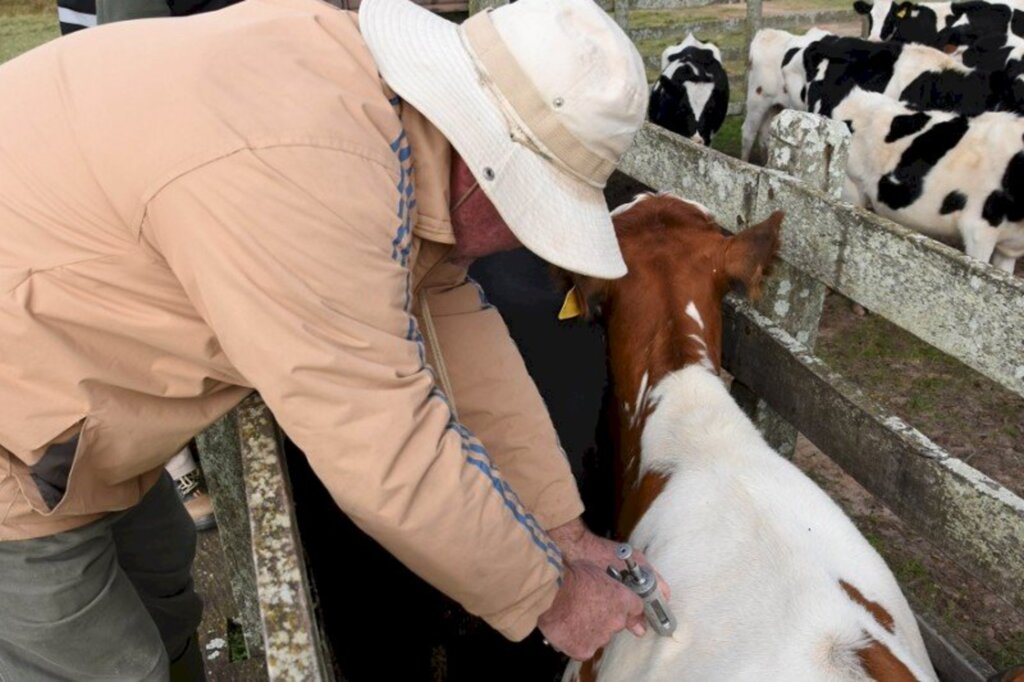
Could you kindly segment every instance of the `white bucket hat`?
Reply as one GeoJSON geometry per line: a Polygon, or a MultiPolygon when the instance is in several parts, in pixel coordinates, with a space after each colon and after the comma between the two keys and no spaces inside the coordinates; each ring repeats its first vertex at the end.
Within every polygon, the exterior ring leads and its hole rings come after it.
{"type": "Polygon", "coordinates": [[[625,33],[591,0],[524,0],[473,16],[458,26],[407,0],[364,0],[359,11],[360,30],[384,79],[395,92],[427,117],[454,146],[516,237],[539,257],[571,271],[600,278],[617,278],[627,273],[601,189],[644,121],[647,104],[646,74],[641,57],[625,33]]]}

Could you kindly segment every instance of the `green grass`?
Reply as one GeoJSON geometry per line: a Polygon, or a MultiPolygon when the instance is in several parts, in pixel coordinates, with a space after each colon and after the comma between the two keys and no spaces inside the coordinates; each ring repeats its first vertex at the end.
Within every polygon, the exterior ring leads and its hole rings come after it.
{"type": "Polygon", "coordinates": [[[49,14],[55,17],[57,12],[55,0],[0,0],[0,17],[49,14]]]}
{"type": "Polygon", "coordinates": [[[52,14],[46,13],[38,13],[9,16],[0,16],[0,63],[6,62],[14,57],[39,45],[59,36],[59,31],[55,9],[52,14]]]}
{"type": "Polygon", "coordinates": [[[681,30],[685,31],[686,24],[709,22],[721,19],[720,15],[709,13],[702,7],[703,12],[697,13],[684,10],[633,10],[629,16],[629,28],[649,28],[679,25],[681,30]]]}
{"type": "Polygon", "coordinates": [[[249,652],[245,641],[243,629],[240,623],[233,619],[229,618],[226,623],[226,637],[228,645],[228,660],[233,663],[249,659],[249,652]]]}
{"type": "MultiPolygon", "coordinates": [[[[677,26],[685,33],[687,25],[720,22],[725,19],[740,18],[746,16],[746,5],[741,2],[697,7],[687,7],[680,9],[635,9],[630,12],[630,29],[647,29],[677,26]]],[[[849,0],[783,0],[779,2],[765,2],[763,13],[764,16],[831,9],[852,9],[849,0]]]]}
{"type": "Polygon", "coordinates": [[[732,116],[727,117],[722,127],[712,141],[712,148],[724,153],[735,157],[739,156],[741,149],[741,136],[742,116],[732,116]]]}
{"type": "Polygon", "coordinates": [[[951,632],[958,633],[973,649],[984,657],[998,670],[1024,661],[1024,632],[1013,632],[1009,637],[993,638],[988,632],[974,628],[965,631],[964,625],[972,616],[963,602],[963,596],[946,586],[941,586],[927,566],[903,546],[891,543],[878,531],[873,517],[861,521],[863,535],[877,552],[884,558],[916,610],[924,612],[951,632]]]}
{"type": "Polygon", "coordinates": [[[1015,665],[1019,665],[1024,659],[1024,631],[1016,635],[1002,645],[1003,646],[995,651],[992,662],[997,670],[1001,670],[1015,665]]]}
{"type": "MultiPolygon", "coordinates": [[[[703,23],[745,17],[746,8],[744,3],[677,9],[667,9],[633,10],[629,16],[629,24],[631,28],[652,28],[678,25],[684,36],[688,24],[703,23]]],[[[851,8],[851,3],[847,0],[787,0],[783,2],[770,2],[765,4],[763,14],[767,16],[772,14],[804,12],[822,10],[846,10],[851,8]]]]}

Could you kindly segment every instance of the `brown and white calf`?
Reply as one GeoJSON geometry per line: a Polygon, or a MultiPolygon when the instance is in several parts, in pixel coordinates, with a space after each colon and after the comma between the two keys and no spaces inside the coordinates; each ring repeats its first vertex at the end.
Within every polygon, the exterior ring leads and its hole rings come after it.
{"type": "Polygon", "coordinates": [[[620,446],[616,462],[619,492],[618,533],[640,548],[672,588],[671,606],[680,624],[672,637],[619,635],[594,660],[570,665],[563,680],[577,682],[840,681],[908,682],[936,680],[912,613],[888,567],[835,503],[794,465],[775,453],[732,399],[719,376],[722,296],[738,283],[754,295],[777,250],[781,212],[734,237],[726,237],[703,207],[668,195],[644,195],[615,216],[615,226],[630,274],[611,283],[578,277],[574,285],[607,326],[611,370],[617,402],[620,446]]]}

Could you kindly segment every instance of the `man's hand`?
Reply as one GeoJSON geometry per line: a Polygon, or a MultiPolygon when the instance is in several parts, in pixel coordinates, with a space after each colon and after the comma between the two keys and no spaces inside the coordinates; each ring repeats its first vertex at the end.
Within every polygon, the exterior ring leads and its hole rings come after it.
{"type": "MultiPolygon", "coordinates": [[[[620,569],[624,567],[616,552],[620,543],[597,536],[586,528],[581,519],[577,519],[550,530],[549,535],[562,552],[563,558],[566,562],[585,560],[595,564],[603,569],[610,565],[620,569]]],[[[650,568],[657,578],[659,586],[667,600],[671,598],[671,590],[665,581],[638,549],[633,547],[633,558],[638,564],[650,568]]],[[[643,635],[642,630],[633,634],[643,635]]]]}
{"type": "Polygon", "coordinates": [[[643,605],[640,599],[626,588],[606,574],[604,567],[588,561],[576,561],[566,560],[560,588],[551,607],[538,619],[538,626],[551,646],[577,660],[588,660],[617,633],[630,623],[643,618],[643,605]]]}
{"type": "MultiPolygon", "coordinates": [[[[607,575],[605,571],[608,566],[622,567],[616,553],[618,543],[597,536],[589,531],[579,518],[570,522],[549,531],[549,535],[561,549],[566,568],[562,585],[551,608],[540,617],[538,626],[552,646],[579,660],[586,660],[607,643],[612,636],[627,627],[635,636],[643,636],[647,628],[641,601],[628,589],[607,575]]],[[[634,560],[652,569],[642,553],[634,548],[634,560]]],[[[666,597],[670,598],[670,591],[661,576],[654,572],[666,597]]]]}

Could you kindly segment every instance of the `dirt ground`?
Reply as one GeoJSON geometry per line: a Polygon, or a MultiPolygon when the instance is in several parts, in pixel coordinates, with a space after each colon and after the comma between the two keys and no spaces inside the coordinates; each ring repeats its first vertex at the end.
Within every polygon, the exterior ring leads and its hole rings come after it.
{"type": "Polygon", "coordinates": [[[826,301],[817,353],[842,374],[853,379],[874,399],[904,419],[952,454],[1001,483],[1019,495],[1024,495],[1024,398],[1018,396],[877,316],[859,316],[853,312],[850,301],[835,294],[826,301]]]}

